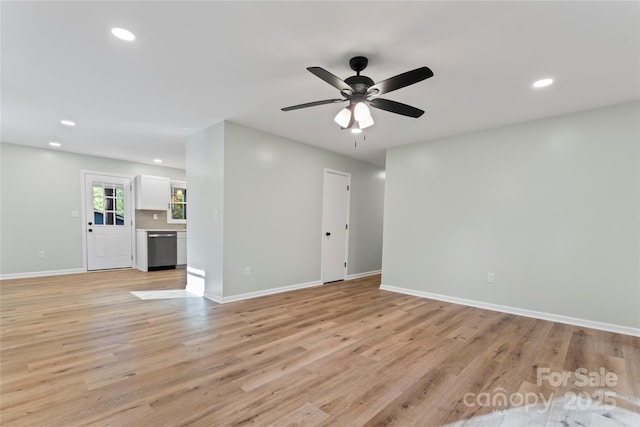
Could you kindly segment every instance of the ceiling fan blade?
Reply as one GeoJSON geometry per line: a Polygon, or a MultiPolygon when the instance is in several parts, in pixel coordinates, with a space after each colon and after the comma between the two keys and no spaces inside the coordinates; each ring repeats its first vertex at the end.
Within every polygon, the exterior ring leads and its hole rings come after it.
{"type": "Polygon", "coordinates": [[[347,91],[352,94],[353,90],[349,85],[339,78],[326,70],[320,67],[308,67],[307,70],[318,77],[341,91],[347,91]]]}
{"type": "Polygon", "coordinates": [[[395,76],[377,83],[369,88],[368,92],[374,95],[379,95],[393,91],[416,83],[431,77],[435,74],[427,67],[421,67],[395,76]]]}
{"type": "Polygon", "coordinates": [[[423,115],[424,111],[409,105],[386,99],[379,98],[375,98],[369,101],[369,105],[373,107],[394,113],[415,118],[417,118],[423,115]]]}
{"type": "Polygon", "coordinates": [[[304,108],[327,104],[342,102],[347,101],[346,99],[331,99],[329,100],[325,100],[306,103],[292,106],[283,108],[280,110],[285,111],[289,111],[304,108]]]}

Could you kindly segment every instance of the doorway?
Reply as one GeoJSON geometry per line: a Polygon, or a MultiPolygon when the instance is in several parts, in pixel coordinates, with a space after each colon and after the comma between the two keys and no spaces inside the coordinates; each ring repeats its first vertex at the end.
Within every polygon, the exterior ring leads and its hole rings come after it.
{"type": "Polygon", "coordinates": [[[132,268],[132,220],[131,193],[131,178],[84,172],[84,233],[86,244],[87,271],[110,269],[132,268]]]}
{"type": "Polygon", "coordinates": [[[323,197],[322,242],[322,265],[321,270],[322,282],[325,283],[346,279],[348,256],[349,214],[350,200],[350,173],[325,169],[324,174],[323,197]]]}

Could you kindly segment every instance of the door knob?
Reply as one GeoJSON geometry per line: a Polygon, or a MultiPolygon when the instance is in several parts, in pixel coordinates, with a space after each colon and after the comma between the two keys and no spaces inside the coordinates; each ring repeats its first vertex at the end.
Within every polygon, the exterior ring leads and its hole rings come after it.
{"type": "Polygon", "coordinates": [[[90,227],[88,230],[88,232],[92,232],[93,231],[90,227]]]}
{"type": "Polygon", "coordinates": [[[88,226],[89,224],[90,226],[94,224],[92,222],[88,222],[88,226]]]}
{"type": "Polygon", "coordinates": [[[327,232],[325,233],[328,238],[331,234],[330,232],[329,232],[327,232]]]}

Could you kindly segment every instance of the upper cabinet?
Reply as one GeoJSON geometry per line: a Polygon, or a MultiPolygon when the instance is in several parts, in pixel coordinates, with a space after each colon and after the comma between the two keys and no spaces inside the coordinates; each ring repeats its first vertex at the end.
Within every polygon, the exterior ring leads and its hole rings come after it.
{"type": "Polygon", "coordinates": [[[134,178],[135,191],[136,195],[135,200],[135,208],[145,210],[162,210],[166,211],[169,209],[170,197],[170,178],[144,175],[139,175],[134,178]]]}

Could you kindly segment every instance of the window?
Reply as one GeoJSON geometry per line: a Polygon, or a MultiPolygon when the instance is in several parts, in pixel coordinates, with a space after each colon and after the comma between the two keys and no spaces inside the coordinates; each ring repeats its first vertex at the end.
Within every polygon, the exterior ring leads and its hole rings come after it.
{"type": "Polygon", "coordinates": [[[124,190],[122,185],[118,184],[112,184],[100,182],[93,182],[93,201],[94,219],[93,221],[95,225],[124,225],[124,190]]]}
{"type": "Polygon", "coordinates": [[[170,199],[170,208],[167,214],[168,214],[167,223],[186,223],[187,217],[187,191],[186,182],[172,181],[170,186],[171,190],[170,199]]]}

